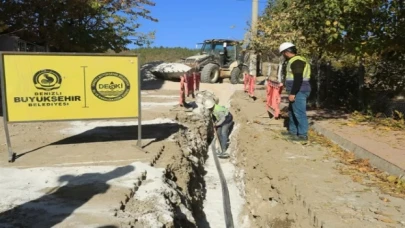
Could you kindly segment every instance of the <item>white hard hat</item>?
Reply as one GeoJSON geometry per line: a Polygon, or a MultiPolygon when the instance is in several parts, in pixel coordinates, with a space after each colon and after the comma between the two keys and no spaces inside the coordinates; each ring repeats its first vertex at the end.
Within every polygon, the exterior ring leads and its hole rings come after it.
{"type": "Polygon", "coordinates": [[[281,53],[287,49],[292,47],[296,47],[295,46],[293,43],[289,42],[285,42],[281,44],[279,48],[279,53],[281,53]]]}
{"type": "Polygon", "coordinates": [[[215,101],[211,99],[207,99],[204,103],[204,107],[207,109],[210,109],[215,106],[215,101]]]}

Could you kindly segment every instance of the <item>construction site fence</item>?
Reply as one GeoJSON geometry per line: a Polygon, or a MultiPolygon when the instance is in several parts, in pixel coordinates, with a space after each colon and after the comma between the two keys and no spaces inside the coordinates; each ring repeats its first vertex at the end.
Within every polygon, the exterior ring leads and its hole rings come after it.
{"type": "Polygon", "coordinates": [[[245,73],[244,76],[244,91],[246,94],[247,92],[250,97],[254,97],[255,88],[256,80],[256,76],[255,76],[245,73]]]}
{"type": "Polygon", "coordinates": [[[266,108],[268,112],[270,112],[277,120],[280,116],[280,113],[281,95],[283,87],[283,84],[277,81],[272,81],[274,80],[267,79],[266,94],[266,108]]]}
{"type": "Polygon", "coordinates": [[[185,73],[184,75],[180,76],[180,98],[179,102],[180,106],[184,106],[186,98],[186,96],[188,97],[191,95],[194,99],[195,97],[195,92],[199,90],[201,77],[200,73],[196,72],[192,72],[194,73],[185,73]]]}

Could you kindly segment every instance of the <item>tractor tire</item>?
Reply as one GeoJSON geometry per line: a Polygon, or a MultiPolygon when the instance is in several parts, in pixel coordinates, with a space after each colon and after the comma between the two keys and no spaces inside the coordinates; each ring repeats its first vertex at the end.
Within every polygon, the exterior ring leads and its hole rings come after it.
{"type": "Polygon", "coordinates": [[[244,66],[239,66],[234,68],[231,73],[231,77],[230,80],[232,84],[243,84],[244,82],[244,73],[249,73],[249,69],[248,67],[243,65],[244,66]]]}
{"type": "Polygon", "coordinates": [[[219,77],[219,66],[215,64],[210,63],[203,67],[203,68],[201,72],[201,81],[204,83],[215,83],[218,81],[219,77]]]}

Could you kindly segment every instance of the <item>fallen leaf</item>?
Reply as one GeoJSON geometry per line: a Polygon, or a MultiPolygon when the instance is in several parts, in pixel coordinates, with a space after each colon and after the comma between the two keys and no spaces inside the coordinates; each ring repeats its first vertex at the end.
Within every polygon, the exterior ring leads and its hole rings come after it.
{"type": "Polygon", "coordinates": [[[355,182],[360,182],[358,183],[362,182],[362,178],[359,176],[352,176],[352,180],[355,182]]]}
{"type": "Polygon", "coordinates": [[[349,123],[346,123],[346,126],[352,127],[357,125],[356,124],[351,122],[347,122],[349,123]]]}
{"type": "Polygon", "coordinates": [[[383,126],[385,127],[380,127],[380,130],[391,131],[393,130],[389,127],[383,126]]]}
{"type": "Polygon", "coordinates": [[[390,200],[384,197],[380,197],[380,201],[381,200],[385,202],[390,202],[390,200]]]}
{"type": "Polygon", "coordinates": [[[362,167],[361,166],[358,170],[361,172],[363,172],[363,173],[368,171],[368,168],[362,167]]]}
{"type": "Polygon", "coordinates": [[[377,220],[387,223],[397,223],[395,221],[389,218],[383,217],[376,217],[377,220]]]}
{"type": "Polygon", "coordinates": [[[393,183],[397,180],[397,177],[395,176],[388,176],[387,179],[388,182],[393,183]]]}

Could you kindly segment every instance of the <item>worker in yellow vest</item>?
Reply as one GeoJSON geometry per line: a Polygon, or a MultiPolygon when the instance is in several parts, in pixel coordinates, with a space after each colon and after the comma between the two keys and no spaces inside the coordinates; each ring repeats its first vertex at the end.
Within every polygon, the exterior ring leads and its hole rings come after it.
{"type": "Polygon", "coordinates": [[[219,153],[218,152],[218,157],[223,158],[228,158],[230,154],[226,152],[226,151],[228,147],[228,140],[230,132],[230,129],[233,124],[233,117],[232,115],[226,107],[216,104],[214,100],[210,99],[207,99],[204,104],[205,108],[209,110],[213,117],[214,125],[216,129],[221,146],[223,152],[219,153]]]}
{"type": "Polygon", "coordinates": [[[308,141],[308,120],[306,112],[307,98],[309,97],[311,90],[310,80],[311,72],[311,67],[307,59],[297,54],[297,49],[295,45],[289,42],[285,42],[280,45],[279,50],[280,54],[287,60],[285,84],[286,90],[289,94],[288,98],[289,102],[289,121],[288,130],[285,134],[289,136],[292,140],[303,141],[308,141]]]}

